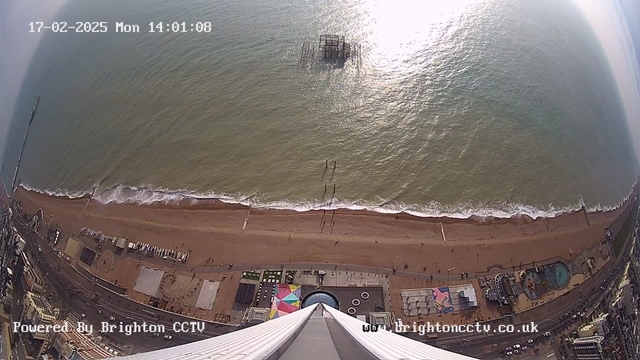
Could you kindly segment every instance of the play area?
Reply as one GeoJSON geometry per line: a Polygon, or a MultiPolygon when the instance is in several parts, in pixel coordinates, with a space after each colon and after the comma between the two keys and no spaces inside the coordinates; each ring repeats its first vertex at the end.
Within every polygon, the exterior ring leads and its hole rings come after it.
{"type": "Polygon", "coordinates": [[[401,296],[403,304],[403,314],[407,316],[415,316],[419,314],[427,315],[432,314],[437,314],[439,315],[463,311],[477,306],[477,300],[475,290],[472,284],[462,284],[457,286],[432,288],[410,289],[405,289],[401,290],[401,296]]]}
{"type": "Polygon", "coordinates": [[[547,292],[559,289],[565,287],[569,282],[571,276],[568,268],[563,262],[557,262],[552,264],[543,266],[536,269],[528,271],[524,277],[522,283],[523,290],[526,296],[531,299],[537,299],[545,295],[547,292]]]}
{"type": "Polygon", "coordinates": [[[435,306],[436,313],[441,314],[451,313],[455,311],[452,301],[449,287],[441,287],[439,288],[431,288],[432,293],[433,303],[435,306]]]}

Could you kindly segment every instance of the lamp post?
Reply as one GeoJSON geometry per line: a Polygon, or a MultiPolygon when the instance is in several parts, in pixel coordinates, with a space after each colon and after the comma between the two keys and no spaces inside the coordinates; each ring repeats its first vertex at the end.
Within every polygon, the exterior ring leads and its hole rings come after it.
{"type": "Polygon", "coordinates": [[[449,285],[449,277],[450,271],[451,271],[455,269],[455,267],[455,266],[448,269],[447,270],[447,285],[449,285]]]}

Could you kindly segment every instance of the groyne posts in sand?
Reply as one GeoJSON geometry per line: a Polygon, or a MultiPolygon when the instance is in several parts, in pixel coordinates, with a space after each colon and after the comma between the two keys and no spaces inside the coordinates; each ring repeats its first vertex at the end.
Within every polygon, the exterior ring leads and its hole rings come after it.
{"type": "Polygon", "coordinates": [[[443,238],[444,242],[446,242],[446,236],[444,230],[443,224],[444,223],[440,222],[441,231],[443,238]]]}
{"type": "Polygon", "coordinates": [[[95,194],[97,187],[98,186],[94,186],[92,191],[88,198],[87,203],[86,203],[82,213],[81,216],[84,216],[85,213],[90,203],[90,202],[95,195],[95,194]]]}
{"type": "Polygon", "coordinates": [[[248,210],[246,218],[245,217],[244,222],[243,225],[242,230],[245,230],[249,219],[251,209],[249,206],[249,210],[248,210]]]}
{"type": "Polygon", "coordinates": [[[590,222],[589,222],[587,214],[587,210],[585,205],[583,205],[581,209],[584,215],[585,219],[586,222],[589,228],[591,228],[590,222]]]}
{"type": "Polygon", "coordinates": [[[331,227],[330,234],[332,234],[335,223],[334,218],[336,210],[333,210],[331,219],[330,224],[331,222],[331,227]]]}

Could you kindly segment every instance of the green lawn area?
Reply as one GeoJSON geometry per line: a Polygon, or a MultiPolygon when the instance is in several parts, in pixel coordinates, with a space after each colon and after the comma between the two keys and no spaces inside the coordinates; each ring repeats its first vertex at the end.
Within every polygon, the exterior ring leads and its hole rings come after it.
{"type": "Polygon", "coordinates": [[[277,283],[281,283],[282,277],[282,270],[265,270],[263,273],[263,277],[262,282],[277,283]]]}
{"type": "Polygon", "coordinates": [[[245,279],[252,280],[256,280],[256,281],[260,279],[260,275],[262,275],[258,272],[248,271],[246,271],[242,273],[242,278],[245,279]]]}
{"type": "Polygon", "coordinates": [[[616,258],[620,254],[625,245],[626,241],[629,237],[633,228],[637,210],[634,208],[629,214],[619,233],[617,235],[613,241],[613,245],[614,251],[616,258]]]}

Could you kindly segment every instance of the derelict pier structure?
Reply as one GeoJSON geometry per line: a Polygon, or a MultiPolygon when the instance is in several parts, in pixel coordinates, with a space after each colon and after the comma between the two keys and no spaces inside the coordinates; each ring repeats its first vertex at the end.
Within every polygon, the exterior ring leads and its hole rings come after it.
{"type": "Polygon", "coordinates": [[[347,60],[351,60],[352,63],[359,67],[361,63],[361,45],[356,43],[349,43],[345,42],[345,37],[341,35],[333,35],[325,34],[320,36],[317,51],[315,46],[312,46],[310,41],[304,41],[301,50],[301,55],[299,61],[299,67],[312,67],[317,60],[321,60],[325,62],[334,62],[342,66],[347,60]]]}

